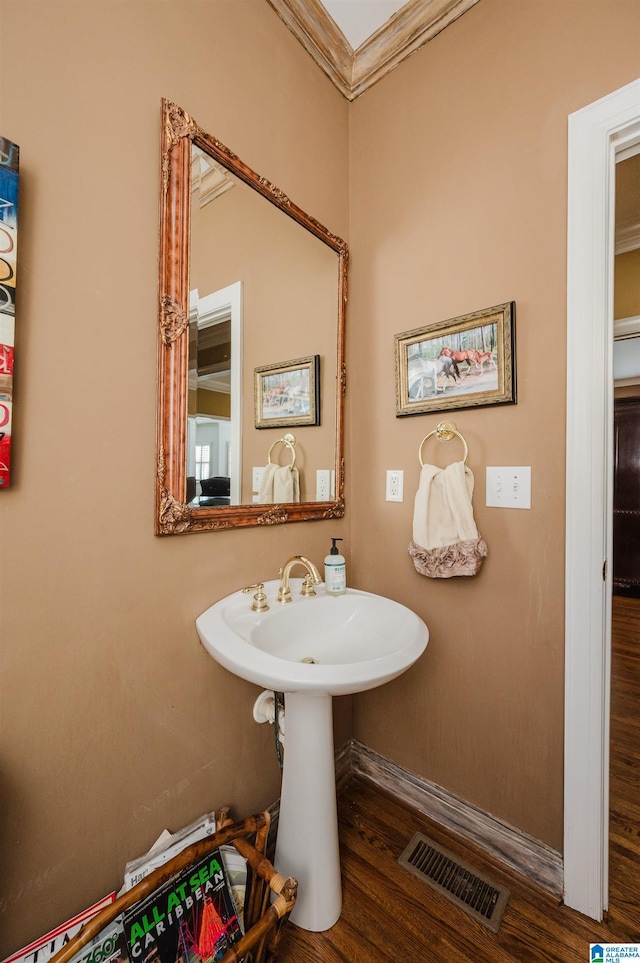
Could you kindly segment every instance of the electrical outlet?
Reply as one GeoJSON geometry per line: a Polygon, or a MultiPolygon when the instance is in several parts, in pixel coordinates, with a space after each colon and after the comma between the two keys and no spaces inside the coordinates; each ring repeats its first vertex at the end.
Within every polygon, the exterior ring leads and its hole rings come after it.
{"type": "Polygon", "coordinates": [[[335,471],[328,469],[320,469],[316,471],[316,501],[329,501],[334,497],[335,483],[335,471]]]}
{"type": "Polygon", "coordinates": [[[319,468],[316,472],[316,501],[321,502],[328,502],[331,497],[331,472],[329,468],[319,468]]]}
{"type": "Polygon", "coordinates": [[[403,478],[404,474],[403,470],[387,470],[386,477],[386,501],[403,502],[403,478]]]}
{"type": "Polygon", "coordinates": [[[259,493],[260,487],[265,469],[264,467],[253,467],[252,472],[252,491],[255,493],[259,493]]]}
{"type": "Polygon", "coordinates": [[[531,469],[528,465],[519,467],[486,467],[486,506],[493,507],[531,509],[531,469]]]}

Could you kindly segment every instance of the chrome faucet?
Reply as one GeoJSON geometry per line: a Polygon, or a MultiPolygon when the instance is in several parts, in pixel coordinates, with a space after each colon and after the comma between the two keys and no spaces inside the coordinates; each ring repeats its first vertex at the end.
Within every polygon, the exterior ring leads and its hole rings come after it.
{"type": "Polygon", "coordinates": [[[315,596],[314,585],[320,584],[323,580],[313,562],[304,556],[299,555],[291,558],[287,561],[281,570],[281,584],[278,591],[277,602],[284,604],[288,603],[292,601],[289,585],[289,578],[291,570],[294,566],[299,564],[306,568],[307,574],[303,582],[301,593],[304,596],[315,596]]]}

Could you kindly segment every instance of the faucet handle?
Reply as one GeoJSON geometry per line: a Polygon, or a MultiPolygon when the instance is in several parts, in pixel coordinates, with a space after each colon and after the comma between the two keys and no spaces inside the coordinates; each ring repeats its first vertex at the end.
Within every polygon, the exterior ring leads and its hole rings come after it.
{"type": "Polygon", "coordinates": [[[301,595],[305,597],[311,597],[316,596],[316,591],[315,593],[314,586],[315,582],[311,575],[308,575],[303,581],[301,589],[301,595]]]}
{"type": "Polygon", "coordinates": [[[251,607],[251,610],[257,612],[261,612],[269,610],[269,606],[267,602],[267,597],[264,591],[264,583],[257,583],[242,589],[243,594],[247,594],[252,591],[256,590],[251,607]]]}
{"type": "Polygon", "coordinates": [[[281,584],[279,588],[277,598],[277,602],[284,604],[292,602],[291,592],[288,585],[285,587],[281,584]]]}

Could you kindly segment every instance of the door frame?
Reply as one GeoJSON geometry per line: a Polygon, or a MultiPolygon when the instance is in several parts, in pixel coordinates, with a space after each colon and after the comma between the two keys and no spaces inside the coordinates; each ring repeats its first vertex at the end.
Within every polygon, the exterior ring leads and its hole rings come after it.
{"type": "Polygon", "coordinates": [[[569,116],[567,298],[566,547],[565,594],[565,730],[564,903],[599,921],[608,905],[608,837],[611,593],[612,563],[603,574],[604,561],[612,559],[613,315],[613,285],[615,162],[640,141],[640,79],[569,116]]]}

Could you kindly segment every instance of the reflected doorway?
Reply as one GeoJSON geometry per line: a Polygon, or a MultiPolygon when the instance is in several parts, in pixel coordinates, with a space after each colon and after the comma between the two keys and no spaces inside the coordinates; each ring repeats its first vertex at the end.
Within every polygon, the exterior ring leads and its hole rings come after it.
{"type": "Polygon", "coordinates": [[[187,503],[195,507],[203,507],[213,505],[229,505],[231,501],[231,486],[230,482],[232,469],[231,460],[231,420],[198,415],[188,417],[188,437],[187,450],[188,454],[187,475],[187,503]]]}
{"type": "Polygon", "coordinates": [[[238,282],[204,296],[196,288],[190,292],[190,314],[188,404],[186,458],[187,504],[197,507],[236,505],[242,504],[242,398],[243,390],[242,367],[242,283],[238,282]]]}

